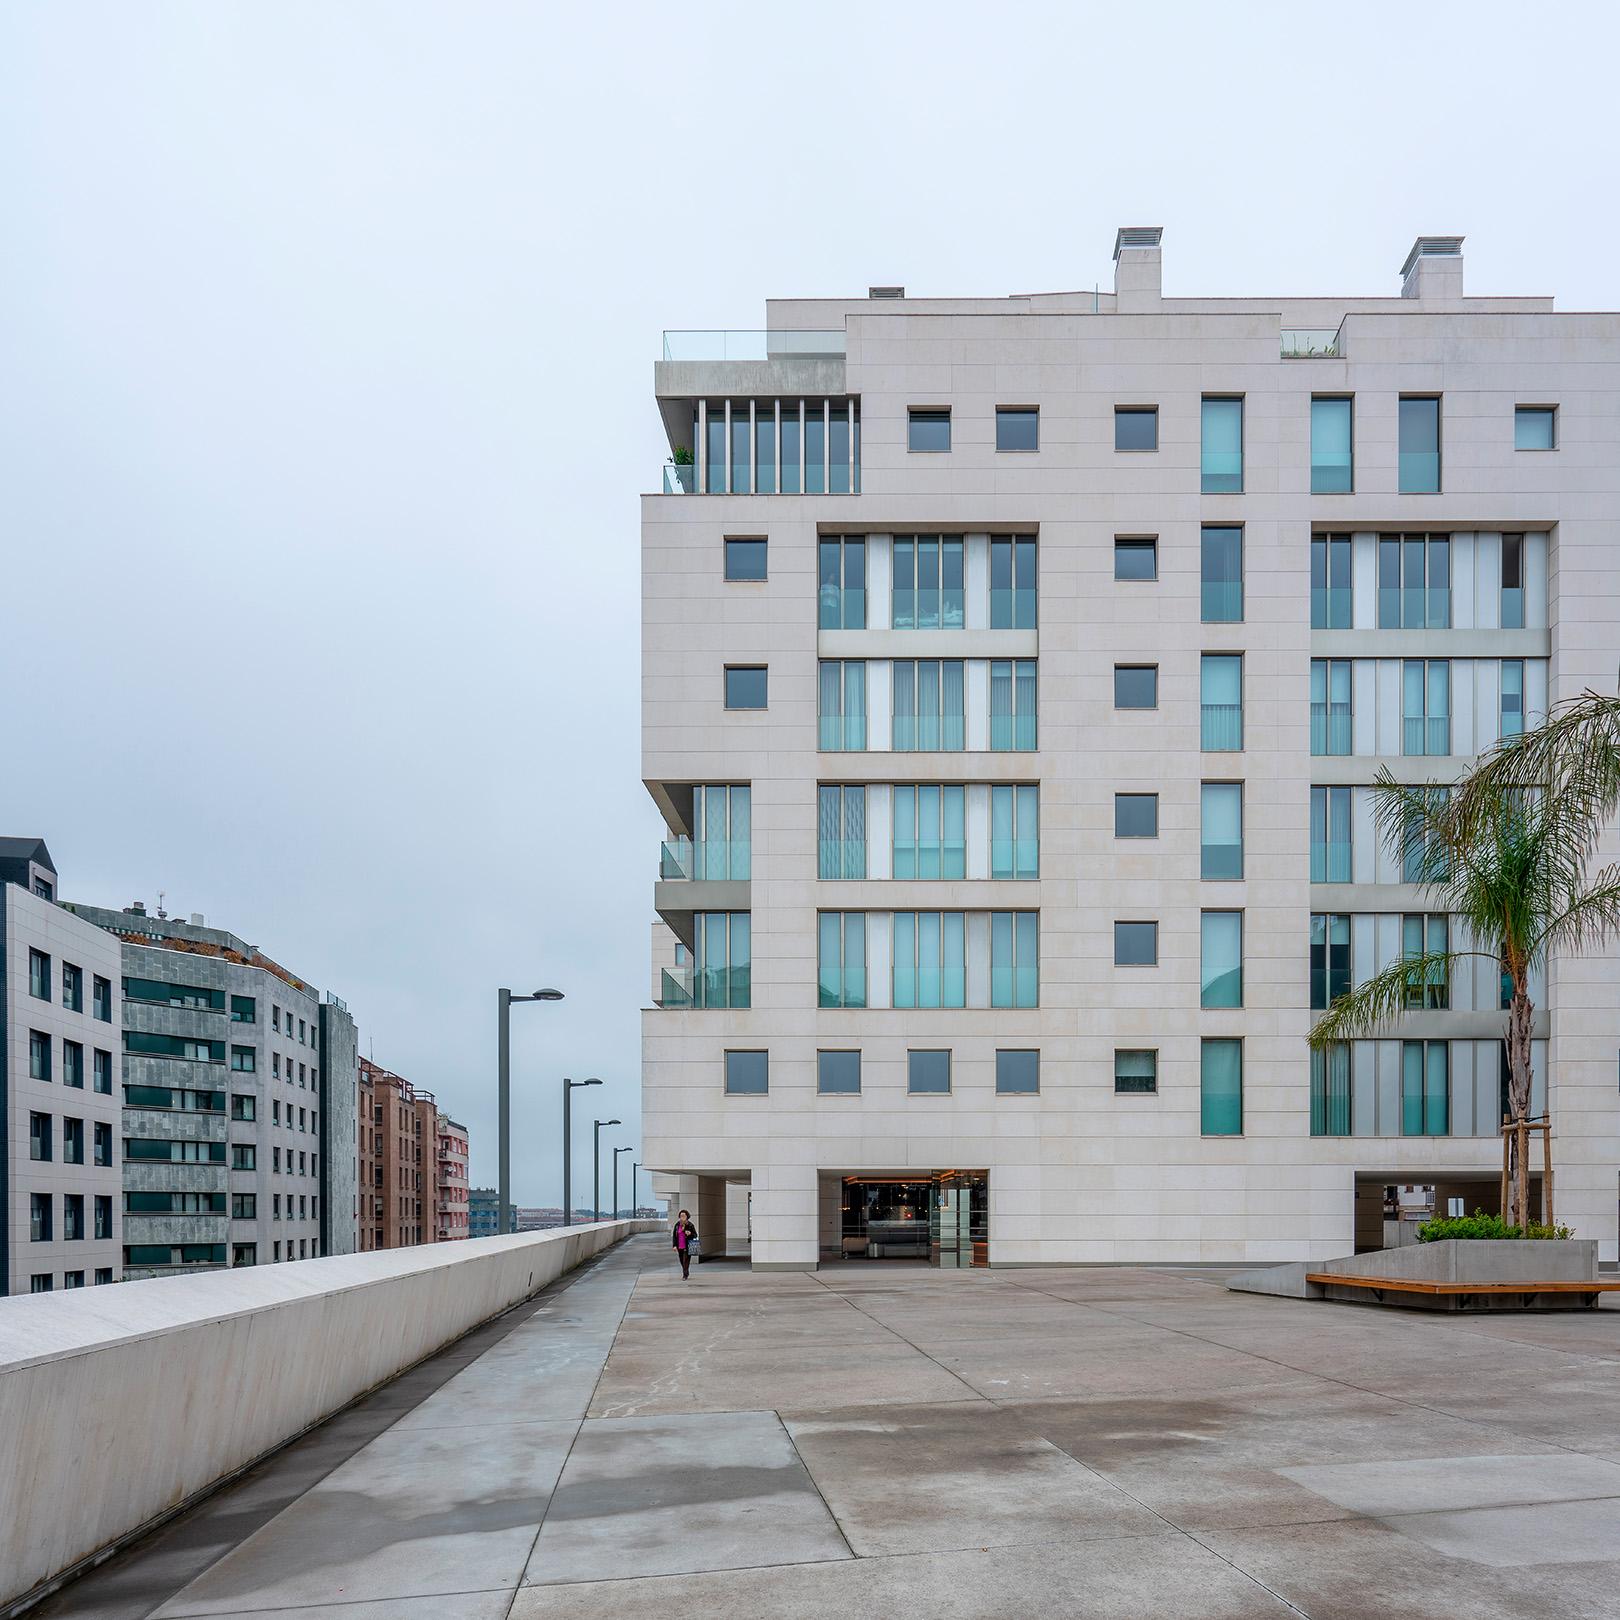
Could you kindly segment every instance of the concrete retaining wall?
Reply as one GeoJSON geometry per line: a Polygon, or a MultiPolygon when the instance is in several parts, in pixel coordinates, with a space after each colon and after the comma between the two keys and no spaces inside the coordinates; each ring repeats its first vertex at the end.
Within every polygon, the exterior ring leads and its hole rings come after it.
{"type": "Polygon", "coordinates": [[[157,1520],[632,1232],[662,1230],[660,1222],[618,1221],[555,1230],[216,1272],[0,1300],[0,1614],[157,1520]]]}
{"type": "MultiPolygon", "coordinates": [[[[1225,1280],[1229,1290],[1302,1298],[1323,1298],[1324,1287],[1306,1282],[1307,1273],[1318,1272],[1350,1276],[1444,1283],[1564,1282],[1596,1280],[1598,1273],[1597,1243],[1592,1240],[1449,1240],[1425,1244],[1415,1244],[1319,1262],[1296,1262],[1232,1274],[1225,1280]]],[[[1390,1303],[1413,1305],[1415,1297],[1391,1297],[1390,1303]]],[[[1349,1290],[1337,1290],[1333,1297],[1357,1297],[1349,1290]]],[[[1579,1301],[1565,1301],[1573,1309],[1579,1301]]]]}

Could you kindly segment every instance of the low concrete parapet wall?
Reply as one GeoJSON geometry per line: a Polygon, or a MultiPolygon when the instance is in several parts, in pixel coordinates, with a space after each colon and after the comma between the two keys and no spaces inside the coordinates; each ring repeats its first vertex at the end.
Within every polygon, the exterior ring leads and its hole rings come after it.
{"type": "Polygon", "coordinates": [[[15,1613],[85,1566],[350,1403],[633,1232],[663,1230],[660,1222],[629,1220],[137,1282],[0,1300],[0,1614],[15,1613]]]}

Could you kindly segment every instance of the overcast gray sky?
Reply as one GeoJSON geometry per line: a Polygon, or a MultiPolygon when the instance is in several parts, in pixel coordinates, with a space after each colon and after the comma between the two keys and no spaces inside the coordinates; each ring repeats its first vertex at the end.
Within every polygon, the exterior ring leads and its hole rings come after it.
{"type": "MultiPolygon", "coordinates": [[[[1390,293],[1416,233],[1465,232],[1470,292],[1553,294],[1569,310],[1620,306],[1613,6],[1444,4],[668,6],[435,3],[8,3],[0,31],[0,832],[46,836],[69,898],[203,912],[350,1003],[365,1052],[428,1088],[472,1129],[474,1181],[494,1178],[494,990],[556,983],[568,1001],[515,1013],[515,1194],[522,1204],[558,1198],[558,1076],[600,1074],[614,1141],[638,1142],[638,1011],[649,993],[648,926],[659,827],[638,771],[638,504],[666,457],[650,386],[662,327],[759,327],[767,295],[858,294],[877,281],[932,295],[1109,286],[1116,225],[1162,223],[1168,293],[1390,293]]],[[[576,1163],[588,1180],[589,1107],[576,1163]]]]}

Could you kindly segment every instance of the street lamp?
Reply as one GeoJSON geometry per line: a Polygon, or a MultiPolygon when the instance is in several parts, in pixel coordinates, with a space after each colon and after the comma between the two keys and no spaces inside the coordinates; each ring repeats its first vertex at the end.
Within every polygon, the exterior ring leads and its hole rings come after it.
{"type": "Polygon", "coordinates": [[[498,990],[498,1106],[499,1162],[497,1232],[504,1235],[510,1230],[510,1138],[509,1121],[510,1105],[509,1012],[512,1002],[553,1002],[563,1000],[563,992],[552,988],[541,989],[526,995],[515,995],[506,987],[498,990]]]}
{"type": "Polygon", "coordinates": [[[616,1118],[609,1120],[595,1120],[595,1134],[593,1144],[593,1220],[600,1221],[600,1130],[606,1126],[618,1125],[623,1122],[616,1118]]]}
{"type": "Polygon", "coordinates": [[[602,1085],[602,1080],[594,1078],[577,1081],[565,1078],[563,1084],[563,1226],[570,1226],[572,1219],[571,1190],[571,1090],[575,1088],[602,1085]]]}
{"type": "Polygon", "coordinates": [[[613,1148],[613,1219],[617,1221],[620,1217],[620,1209],[618,1199],[618,1156],[625,1152],[631,1152],[635,1150],[633,1145],[613,1148]]]}
{"type": "Polygon", "coordinates": [[[638,1172],[642,1165],[637,1161],[632,1162],[632,1200],[631,1219],[638,1219],[639,1203],[637,1189],[638,1172]]]}

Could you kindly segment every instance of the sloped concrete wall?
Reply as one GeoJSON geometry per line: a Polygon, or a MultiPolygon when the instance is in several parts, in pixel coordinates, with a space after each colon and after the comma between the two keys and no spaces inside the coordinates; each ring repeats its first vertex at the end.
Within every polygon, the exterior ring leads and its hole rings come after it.
{"type": "Polygon", "coordinates": [[[133,1534],[632,1232],[660,1230],[659,1222],[619,1222],[144,1281],[0,1301],[0,1610],[133,1534]]]}

